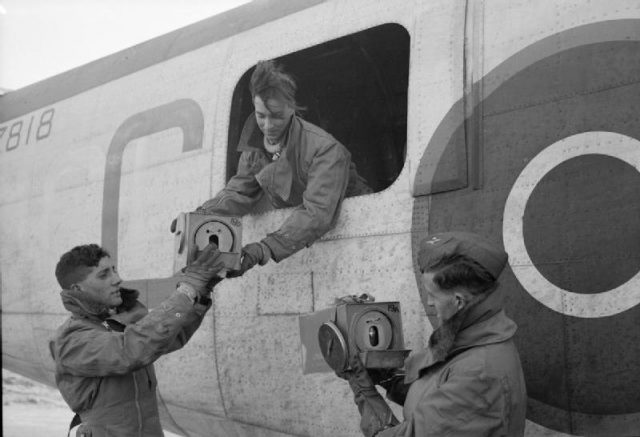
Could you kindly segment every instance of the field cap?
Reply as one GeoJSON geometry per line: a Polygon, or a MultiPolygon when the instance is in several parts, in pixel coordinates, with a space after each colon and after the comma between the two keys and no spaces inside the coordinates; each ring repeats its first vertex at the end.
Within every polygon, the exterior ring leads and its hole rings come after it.
{"type": "Polygon", "coordinates": [[[473,233],[456,231],[433,234],[428,236],[419,243],[418,262],[421,271],[425,271],[427,267],[446,255],[463,255],[475,261],[483,267],[496,279],[497,279],[504,268],[508,258],[507,252],[497,247],[479,235],[473,233]]]}

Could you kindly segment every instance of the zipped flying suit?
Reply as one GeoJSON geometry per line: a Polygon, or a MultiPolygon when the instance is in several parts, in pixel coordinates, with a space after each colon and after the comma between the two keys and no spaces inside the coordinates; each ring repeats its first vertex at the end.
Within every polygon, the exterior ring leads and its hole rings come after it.
{"type": "Polygon", "coordinates": [[[337,140],[327,132],[295,115],[292,118],[284,142],[283,154],[274,161],[264,147],[264,137],[257,124],[255,116],[251,115],[245,123],[237,150],[242,152],[236,173],[216,196],[202,205],[199,210],[212,214],[231,215],[242,215],[253,211],[265,194],[274,208],[296,207],[279,228],[261,241],[270,248],[273,259],[277,262],[312,244],[335,226],[344,197],[370,193],[371,189],[357,172],[348,150],[337,140]]]}
{"type": "Polygon", "coordinates": [[[93,313],[80,301],[63,290],[61,294],[64,306],[72,314],[58,330],[52,346],[52,351],[56,364],[56,383],[63,397],[72,410],[80,415],[83,424],[78,432],[85,432],[92,437],[155,437],[164,435],[160,423],[156,395],[157,382],[153,362],[162,355],[182,348],[197,329],[210,305],[195,303],[184,293],[176,291],[158,307],[149,312],[137,299],[138,291],[121,289],[123,303],[112,316],[105,312],[93,313]]]}
{"type": "Polygon", "coordinates": [[[385,387],[390,399],[403,404],[404,422],[394,427],[378,432],[378,437],[520,437],[524,435],[527,396],[524,377],[518,353],[513,340],[517,327],[502,309],[502,296],[499,290],[493,292],[469,313],[451,348],[445,357],[439,357],[428,348],[412,355],[405,361],[406,375],[402,385],[398,381],[385,387]]]}

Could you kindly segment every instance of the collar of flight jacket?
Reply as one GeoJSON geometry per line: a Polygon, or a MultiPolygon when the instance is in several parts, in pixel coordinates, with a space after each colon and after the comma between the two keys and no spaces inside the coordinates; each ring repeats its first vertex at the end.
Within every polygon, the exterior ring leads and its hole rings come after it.
{"type": "Polygon", "coordinates": [[[108,307],[101,305],[94,305],[85,301],[69,290],[63,289],[60,294],[64,307],[76,317],[88,319],[101,322],[108,320],[113,320],[125,326],[129,324],[134,323],[143,317],[148,313],[147,309],[138,301],[139,291],[125,288],[121,288],[120,291],[123,302],[115,309],[115,313],[111,314],[108,307]]]}
{"type": "MultiPolygon", "coordinates": [[[[283,146],[280,158],[269,163],[255,175],[257,181],[263,187],[269,187],[269,191],[276,194],[283,200],[288,201],[290,197],[293,180],[293,167],[291,162],[294,158],[293,154],[294,145],[293,147],[294,138],[299,138],[302,131],[302,127],[300,119],[293,113],[283,142],[283,146]]],[[[259,128],[254,113],[247,118],[244,125],[238,145],[237,150],[242,152],[246,151],[257,152],[263,152],[267,156],[269,155],[264,146],[264,138],[263,134],[259,128]]]]}
{"type": "Polygon", "coordinates": [[[491,292],[484,298],[471,307],[463,316],[463,320],[459,330],[456,335],[452,346],[444,357],[437,354],[429,347],[410,356],[405,363],[406,370],[405,383],[409,384],[420,378],[423,371],[435,365],[446,361],[456,355],[470,348],[503,342],[513,337],[517,329],[517,324],[507,317],[502,307],[503,292],[499,289],[491,292]]]}

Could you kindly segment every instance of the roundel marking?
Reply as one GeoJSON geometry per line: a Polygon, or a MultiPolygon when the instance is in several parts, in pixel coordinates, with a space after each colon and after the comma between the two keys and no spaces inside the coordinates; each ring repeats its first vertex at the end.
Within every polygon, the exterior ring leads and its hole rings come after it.
{"type": "MultiPolygon", "coordinates": [[[[525,245],[529,255],[535,266],[550,282],[563,289],[578,293],[589,294],[599,293],[614,289],[632,279],[638,272],[640,264],[640,231],[637,220],[640,215],[640,171],[627,162],[609,155],[597,154],[585,154],[564,161],[540,178],[528,200],[523,219],[525,245]],[[550,246],[541,236],[548,236],[550,229],[555,233],[550,236],[556,243],[550,246]]],[[[628,137],[621,136],[621,141],[628,137]]]]}
{"type": "MultiPolygon", "coordinates": [[[[566,159],[546,157],[551,166],[528,181],[532,183],[530,197],[520,206],[522,213],[513,223],[524,221],[520,245],[543,275],[544,281],[576,294],[601,294],[636,280],[640,256],[640,202],[637,162],[640,127],[637,115],[640,111],[640,19],[598,22],[573,28],[539,41],[513,55],[483,77],[482,84],[481,155],[482,186],[476,190],[468,182],[464,158],[468,155],[464,121],[460,116],[463,101],[454,102],[428,142],[416,173],[415,191],[412,225],[412,244],[415,263],[419,241],[427,234],[459,229],[479,233],[500,246],[512,244],[503,234],[514,232],[505,222],[506,203],[523,170],[549,147],[582,133],[590,149],[580,143],[580,153],[566,159]],[[605,132],[634,149],[617,156],[614,145],[598,148],[593,138],[605,132]],[[603,252],[586,238],[595,235],[608,246],[603,252]],[[578,181],[585,181],[584,188],[574,190],[578,181]],[[613,252],[614,260],[603,258],[613,252]],[[447,183],[455,176],[456,184],[447,183]]],[[[515,337],[527,384],[527,419],[548,428],[567,434],[634,435],[640,427],[640,330],[640,305],[628,306],[628,310],[602,309],[599,317],[578,317],[553,310],[531,295],[536,284],[522,285],[510,264],[500,277],[507,315],[516,321],[519,328],[515,337]]],[[[420,291],[419,271],[416,267],[416,280],[420,291]]]]}
{"type": "Polygon", "coordinates": [[[587,154],[599,154],[611,156],[626,162],[635,168],[640,170],[640,141],[627,136],[611,132],[584,132],[563,139],[547,147],[528,163],[515,181],[505,204],[503,226],[503,239],[505,250],[510,254],[509,263],[515,276],[527,292],[539,302],[557,312],[576,317],[606,317],[628,310],[640,303],[640,270],[629,280],[614,289],[594,294],[584,294],[563,289],[551,282],[537,269],[526,248],[524,232],[524,218],[527,202],[540,179],[558,165],[570,159],[587,154]]]}

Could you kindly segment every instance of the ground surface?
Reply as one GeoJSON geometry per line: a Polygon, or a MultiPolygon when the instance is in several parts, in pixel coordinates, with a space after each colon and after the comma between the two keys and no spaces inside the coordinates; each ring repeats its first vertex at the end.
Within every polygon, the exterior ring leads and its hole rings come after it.
{"type": "MultiPolygon", "coordinates": [[[[73,415],[57,390],[48,386],[41,384],[4,369],[2,369],[2,437],[39,437],[66,436],[69,424],[73,415]]],[[[178,435],[165,431],[165,437],[178,437],[178,435]]]]}

